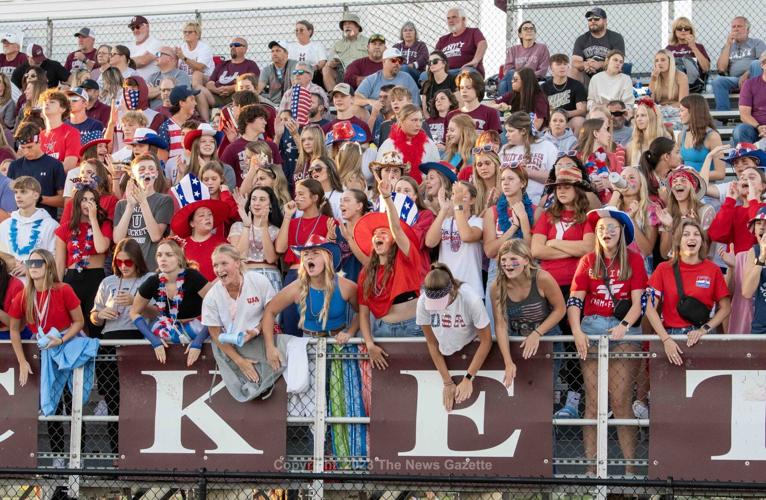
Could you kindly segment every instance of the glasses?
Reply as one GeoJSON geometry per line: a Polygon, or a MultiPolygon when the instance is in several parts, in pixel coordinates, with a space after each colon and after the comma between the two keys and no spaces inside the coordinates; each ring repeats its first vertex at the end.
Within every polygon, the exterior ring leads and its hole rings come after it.
{"type": "Polygon", "coordinates": [[[576,157],[578,153],[576,150],[568,150],[570,151],[563,152],[559,152],[557,157],[559,158],[566,157],[576,157]]]}
{"type": "Polygon", "coordinates": [[[472,148],[472,154],[476,155],[477,154],[483,153],[490,152],[494,151],[494,145],[490,144],[485,144],[485,145],[477,147],[472,148]]]}
{"type": "Polygon", "coordinates": [[[509,162],[505,162],[501,163],[501,170],[510,169],[515,169],[521,167],[524,163],[520,161],[511,161],[509,162]]]}
{"type": "Polygon", "coordinates": [[[197,32],[193,30],[185,30],[184,29],[183,34],[194,34],[197,32]]]}
{"type": "Polygon", "coordinates": [[[625,111],[612,111],[611,114],[611,116],[616,117],[620,117],[624,116],[625,111]]]}
{"type": "Polygon", "coordinates": [[[393,63],[398,64],[402,64],[403,60],[402,58],[392,58],[389,60],[393,63]]]}
{"type": "Polygon", "coordinates": [[[601,18],[599,17],[594,16],[587,18],[587,21],[590,22],[597,22],[601,20],[601,18]]]}
{"type": "Polygon", "coordinates": [[[442,60],[437,58],[438,59],[433,59],[428,61],[429,65],[435,65],[441,62],[442,62],[442,60]]]}
{"type": "Polygon", "coordinates": [[[536,31],[536,27],[532,26],[525,26],[520,29],[523,31],[533,32],[536,31]]]}
{"type": "Polygon", "coordinates": [[[608,233],[613,234],[619,232],[620,228],[620,226],[616,224],[607,224],[605,225],[600,225],[596,227],[596,231],[600,233],[608,233]]]}
{"type": "Polygon", "coordinates": [[[678,26],[677,28],[676,26],[676,31],[689,32],[693,31],[691,30],[693,29],[689,26],[678,26]]]}
{"type": "Polygon", "coordinates": [[[135,26],[130,29],[135,32],[135,31],[139,31],[141,29],[142,25],[137,25],[139,26],[135,26]]]}
{"type": "Polygon", "coordinates": [[[117,267],[133,267],[135,263],[132,259],[126,259],[124,260],[115,258],[114,261],[117,267]]]}
{"type": "Polygon", "coordinates": [[[45,266],[45,260],[43,259],[30,259],[25,262],[26,267],[31,268],[41,268],[45,266]]]}
{"type": "Polygon", "coordinates": [[[244,47],[244,44],[239,42],[233,42],[229,44],[230,49],[231,48],[235,48],[244,47]]]}
{"type": "Polygon", "coordinates": [[[306,74],[310,73],[306,70],[302,69],[297,69],[299,70],[293,70],[292,73],[293,76],[297,76],[306,74]]]}

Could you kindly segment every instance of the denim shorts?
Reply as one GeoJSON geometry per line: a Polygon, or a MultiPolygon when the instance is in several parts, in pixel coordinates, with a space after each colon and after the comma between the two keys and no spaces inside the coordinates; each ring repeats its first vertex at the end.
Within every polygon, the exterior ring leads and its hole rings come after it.
{"type": "Polygon", "coordinates": [[[272,268],[250,268],[246,271],[249,272],[260,274],[266,277],[270,282],[272,286],[277,294],[283,288],[282,275],[278,269],[272,268]]]}
{"type": "MultiPolygon", "coordinates": [[[[597,315],[589,315],[584,318],[581,325],[582,332],[588,335],[609,336],[609,330],[619,324],[620,320],[613,316],[608,317],[597,315]]],[[[610,348],[625,344],[635,346],[640,350],[642,346],[641,341],[610,340],[610,348]]],[[[640,327],[631,327],[626,331],[626,335],[641,335],[642,331],[640,327]]],[[[591,340],[589,344],[593,347],[598,345],[597,340],[591,340]]]]}
{"type": "Polygon", "coordinates": [[[685,335],[689,333],[691,331],[695,329],[695,327],[691,326],[687,326],[689,327],[673,328],[666,328],[666,332],[670,335],[685,335]]]}
{"type": "Polygon", "coordinates": [[[386,322],[380,319],[376,319],[373,321],[372,328],[373,337],[423,337],[423,332],[420,326],[417,325],[415,317],[411,319],[399,322],[391,323],[386,322]]]}

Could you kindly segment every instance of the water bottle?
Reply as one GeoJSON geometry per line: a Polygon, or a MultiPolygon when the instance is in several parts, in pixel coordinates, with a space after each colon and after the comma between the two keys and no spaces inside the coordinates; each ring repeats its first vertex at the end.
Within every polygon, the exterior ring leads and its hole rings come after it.
{"type": "Polygon", "coordinates": [[[219,342],[227,344],[235,345],[239,347],[243,346],[245,342],[245,333],[241,332],[231,333],[227,332],[225,333],[221,333],[218,338],[219,342]]]}
{"type": "Polygon", "coordinates": [[[621,190],[627,188],[627,182],[621,175],[616,172],[610,172],[609,177],[609,181],[615,190],[621,190]]]}

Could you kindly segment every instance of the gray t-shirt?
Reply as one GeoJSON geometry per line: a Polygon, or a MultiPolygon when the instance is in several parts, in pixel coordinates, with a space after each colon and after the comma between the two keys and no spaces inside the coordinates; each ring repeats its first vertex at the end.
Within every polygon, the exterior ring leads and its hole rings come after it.
{"type": "MultiPolygon", "coordinates": [[[[176,68],[175,68],[167,72],[158,71],[152,74],[146,82],[148,86],[159,87],[162,80],[166,78],[170,78],[174,80],[177,86],[186,86],[191,89],[192,85],[190,77],[186,72],[176,68]]],[[[151,108],[155,108],[162,105],[162,101],[159,97],[151,100],[150,105],[151,108]]]]}
{"type": "Polygon", "coordinates": [[[739,77],[747,71],[752,61],[757,60],[766,48],[766,44],[761,39],[749,38],[743,43],[733,43],[730,50],[729,59],[729,68],[728,75],[734,77],[739,77]]]}
{"type": "Polygon", "coordinates": [[[262,97],[269,100],[275,107],[279,107],[283,94],[289,90],[291,86],[291,73],[295,68],[297,61],[288,58],[284,69],[278,70],[273,63],[263,68],[259,76],[259,83],[264,83],[266,86],[261,96],[262,97]]]}
{"type": "Polygon", "coordinates": [[[357,92],[368,99],[378,99],[381,87],[389,85],[403,86],[409,90],[413,98],[413,103],[420,107],[420,92],[413,78],[407,73],[401,70],[393,79],[386,79],[383,75],[383,71],[381,70],[366,77],[357,88],[357,92]]]}
{"type": "MultiPolygon", "coordinates": [[[[156,269],[157,265],[155,255],[158,244],[152,241],[147,229],[144,217],[139,206],[137,204],[133,210],[127,231],[127,237],[134,239],[141,247],[143,255],[150,270],[156,269]]],[[[173,214],[173,204],[171,196],[159,193],[152,193],[147,200],[153,215],[157,223],[169,225],[173,214]]],[[[115,207],[114,220],[114,226],[118,225],[124,214],[127,203],[126,200],[120,200],[115,207]]]]}
{"type": "Polygon", "coordinates": [[[122,279],[115,275],[110,275],[103,279],[99,286],[97,293],[95,297],[92,311],[100,311],[106,308],[115,308],[119,314],[118,318],[114,320],[108,320],[104,322],[103,334],[111,332],[130,330],[137,330],[130,319],[130,306],[114,306],[114,297],[120,292],[126,292],[135,297],[137,291],[139,287],[152,273],[148,273],[140,277],[129,279],[122,279]]]}
{"type": "Polygon", "coordinates": [[[626,146],[630,141],[632,137],[633,132],[633,128],[629,126],[624,126],[619,129],[615,129],[612,131],[613,139],[616,143],[622,146],[626,146]]]}

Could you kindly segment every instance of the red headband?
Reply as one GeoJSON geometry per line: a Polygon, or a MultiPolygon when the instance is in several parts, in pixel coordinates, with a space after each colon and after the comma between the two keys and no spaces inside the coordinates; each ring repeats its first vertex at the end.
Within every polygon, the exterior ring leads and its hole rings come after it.
{"type": "Polygon", "coordinates": [[[687,171],[683,170],[678,170],[670,173],[669,182],[672,186],[672,184],[674,177],[681,176],[687,179],[695,188],[699,188],[699,181],[694,175],[687,171]]]}
{"type": "Polygon", "coordinates": [[[644,105],[652,109],[653,111],[655,108],[655,104],[654,100],[648,97],[640,97],[636,102],[636,106],[640,105],[644,105]]]}

